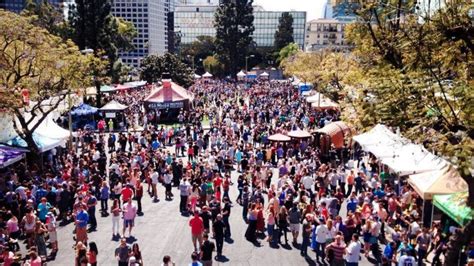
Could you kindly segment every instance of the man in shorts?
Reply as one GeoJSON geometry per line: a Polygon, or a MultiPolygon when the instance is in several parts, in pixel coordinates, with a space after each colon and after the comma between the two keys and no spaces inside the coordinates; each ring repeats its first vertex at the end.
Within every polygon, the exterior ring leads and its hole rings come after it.
{"type": "Polygon", "coordinates": [[[129,236],[131,236],[131,232],[134,225],[134,220],[136,216],[137,212],[137,207],[133,204],[132,199],[129,199],[127,203],[125,205],[124,203],[123,216],[124,221],[123,232],[123,237],[125,237],[125,232],[128,227],[129,229],[129,236]]]}
{"type": "Polygon", "coordinates": [[[297,206],[297,204],[294,204],[292,208],[290,209],[289,214],[290,231],[291,231],[293,238],[293,243],[296,244],[299,233],[300,227],[301,213],[297,206]]]}
{"type": "Polygon", "coordinates": [[[191,228],[192,237],[192,241],[194,246],[194,250],[197,251],[197,243],[195,242],[199,241],[199,247],[202,248],[202,245],[203,241],[202,237],[204,230],[204,226],[202,218],[199,216],[199,212],[197,210],[194,212],[194,216],[190,219],[189,224],[191,228]]]}

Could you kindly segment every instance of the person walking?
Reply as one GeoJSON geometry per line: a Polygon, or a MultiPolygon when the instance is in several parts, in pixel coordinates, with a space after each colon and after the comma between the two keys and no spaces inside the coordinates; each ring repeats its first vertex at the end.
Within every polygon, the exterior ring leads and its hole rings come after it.
{"type": "Polygon", "coordinates": [[[191,227],[192,241],[194,246],[194,250],[196,251],[198,250],[197,246],[197,242],[199,242],[199,248],[202,248],[202,237],[204,230],[204,226],[202,218],[199,216],[199,212],[195,210],[194,215],[191,219],[190,218],[189,225],[191,227]]]}
{"type": "Polygon", "coordinates": [[[293,239],[292,243],[296,245],[297,243],[298,236],[299,234],[301,217],[301,213],[296,203],[295,202],[289,212],[288,219],[289,217],[290,229],[293,239]]]}
{"type": "Polygon", "coordinates": [[[312,228],[312,216],[311,214],[307,214],[302,224],[302,242],[300,252],[301,256],[306,257],[308,256],[307,251],[307,249],[310,243],[310,239],[312,228]]]}
{"type": "Polygon", "coordinates": [[[124,224],[123,227],[123,232],[122,236],[125,237],[125,232],[128,227],[129,230],[129,237],[132,237],[131,233],[134,226],[134,220],[137,214],[137,208],[133,203],[131,197],[124,206],[123,213],[124,224]]]}
{"type": "Polygon", "coordinates": [[[118,266],[129,266],[128,263],[129,262],[130,250],[129,246],[128,246],[125,238],[121,238],[119,247],[115,249],[115,256],[117,260],[118,264],[118,266]]]}
{"type": "Polygon", "coordinates": [[[285,206],[283,206],[280,208],[280,212],[278,214],[277,224],[278,228],[278,241],[281,245],[281,237],[284,236],[285,240],[285,244],[288,245],[288,241],[287,237],[288,227],[289,222],[288,221],[288,214],[287,210],[285,206]]]}
{"type": "Polygon", "coordinates": [[[101,213],[102,212],[103,215],[107,215],[108,213],[108,202],[110,195],[110,189],[107,183],[107,181],[103,181],[102,184],[100,191],[101,213]]]}
{"type": "Polygon", "coordinates": [[[334,238],[336,239],[328,245],[327,244],[326,249],[325,251],[329,260],[331,266],[344,266],[344,254],[346,246],[346,245],[343,240],[343,236],[342,235],[338,235],[334,238]]]}
{"type": "Polygon", "coordinates": [[[346,266],[358,266],[359,264],[360,254],[361,248],[361,244],[359,241],[359,235],[357,234],[353,234],[352,237],[350,244],[347,247],[345,251],[346,255],[346,266]]]}
{"type": "Polygon", "coordinates": [[[201,248],[200,257],[200,259],[203,264],[203,266],[212,266],[213,257],[212,254],[214,252],[215,248],[215,246],[213,242],[209,241],[209,236],[206,232],[203,236],[203,244],[201,248]]]}
{"type": "Polygon", "coordinates": [[[216,219],[213,224],[213,231],[215,239],[217,250],[217,256],[219,259],[222,255],[223,246],[225,233],[224,234],[225,228],[225,224],[223,221],[223,216],[220,214],[218,214],[216,219]]]}
{"type": "Polygon", "coordinates": [[[190,195],[191,186],[187,178],[183,178],[179,186],[180,194],[180,212],[182,213],[186,213],[188,212],[187,208],[189,193],[190,195]]]}
{"type": "Polygon", "coordinates": [[[138,206],[137,213],[139,215],[143,215],[142,209],[142,205],[141,201],[143,196],[143,186],[140,180],[139,179],[136,181],[135,188],[135,199],[137,203],[137,208],[138,206]]]}
{"type": "Polygon", "coordinates": [[[257,241],[256,237],[257,221],[258,211],[255,203],[252,203],[250,207],[250,210],[248,216],[248,226],[245,235],[246,239],[251,242],[255,242],[257,241]]]}
{"type": "Polygon", "coordinates": [[[76,215],[75,226],[76,224],[76,243],[81,242],[86,245],[88,239],[87,234],[87,225],[89,220],[89,216],[87,212],[85,210],[85,205],[81,204],[78,205],[79,210],[76,215]]]}
{"type": "Polygon", "coordinates": [[[224,235],[227,239],[231,238],[231,232],[229,220],[230,215],[232,206],[228,197],[224,197],[223,199],[224,203],[224,206],[222,210],[222,220],[224,224],[225,228],[224,235]]]}
{"type": "Polygon", "coordinates": [[[112,221],[112,238],[113,238],[117,235],[119,235],[119,233],[120,227],[119,229],[120,214],[122,211],[119,205],[119,200],[115,198],[111,207],[112,221]]]}

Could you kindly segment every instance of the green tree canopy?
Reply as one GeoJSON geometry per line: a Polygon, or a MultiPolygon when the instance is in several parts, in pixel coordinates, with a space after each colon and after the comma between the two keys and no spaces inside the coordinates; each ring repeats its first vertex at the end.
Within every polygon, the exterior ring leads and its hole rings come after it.
{"type": "Polygon", "coordinates": [[[278,29],[275,33],[274,38],[275,39],[274,44],[276,50],[279,51],[288,45],[294,42],[293,31],[293,19],[292,15],[288,12],[283,12],[281,17],[279,18],[279,22],[278,29]]]}
{"type": "Polygon", "coordinates": [[[141,63],[141,79],[145,80],[150,83],[153,83],[161,80],[162,74],[166,72],[170,74],[172,80],[178,84],[185,87],[189,87],[193,82],[193,74],[191,69],[185,64],[175,55],[170,53],[167,53],[161,56],[155,55],[150,55],[143,59],[141,63]]]}
{"type": "Polygon", "coordinates": [[[35,25],[46,29],[52,34],[59,36],[65,40],[72,38],[72,29],[69,24],[65,19],[63,14],[60,9],[57,8],[46,0],[36,1],[28,0],[24,9],[21,14],[27,17],[32,17],[31,21],[35,25]]]}
{"type": "Polygon", "coordinates": [[[217,60],[216,56],[208,56],[203,62],[204,70],[218,77],[223,77],[225,74],[224,66],[217,60]]]}
{"type": "Polygon", "coordinates": [[[285,59],[295,55],[296,54],[300,51],[299,45],[295,43],[289,43],[288,45],[279,50],[278,57],[277,61],[281,63],[285,59]]]}
{"type": "Polygon", "coordinates": [[[254,30],[253,21],[254,20],[252,4],[254,0],[242,0],[240,1],[224,0],[218,8],[215,14],[216,44],[217,59],[226,67],[226,72],[235,75],[240,67],[242,67],[245,63],[245,56],[252,41],[252,37],[251,36],[254,30]]]}
{"type": "Polygon", "coordinates": [[[35,26],[32,19],[9,12],[0,10],[0,69],[0,108],[13,116],[12,122],[18,135],[26,141],[30,150],[35,153],[39,150],[33,139],[33,133],[49,114],[57,108],[61,101],[65,99],[68,92],[76,91],[87,86],[91,80],[91,66],[95,58],[91,55],[83,55],[71,41],[64,42],[61,38],[51,34],[46,29],[35,26]],[[24,102],[23,95],[25,91],[29,94],[30,104],[24,102]]]}

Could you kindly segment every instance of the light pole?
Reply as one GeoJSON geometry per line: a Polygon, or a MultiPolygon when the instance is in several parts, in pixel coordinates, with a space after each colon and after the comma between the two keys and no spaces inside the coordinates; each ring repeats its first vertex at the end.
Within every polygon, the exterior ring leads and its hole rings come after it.
{"type": "Polygon", "coordinates": [[[246,65],[245,63],[245,69],[247,73],[248,71],[248,58],[252,58],[256,56],[252,54],[253,55],[250,55],[245,57],[245,61],[246,65]]]}
{"type": "MultiPolygon", "coordinates": [[[[186,56],[187,58],[192,60],[192,67],[194,74],[195,72],[195,56],[187,55],[186,56]]],[[[204,60],[201,58],[198,59],[199,63],[200,62],[204,60]]]]}

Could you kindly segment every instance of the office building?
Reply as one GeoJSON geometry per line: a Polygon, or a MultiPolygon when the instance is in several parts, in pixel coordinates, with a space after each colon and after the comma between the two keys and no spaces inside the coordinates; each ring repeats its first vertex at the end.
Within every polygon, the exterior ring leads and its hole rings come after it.
{"type": "Polygon", "coordinates": [[[174,5],[174,0],[137,0],[133,1],[127,0],[113,0],[112,13],[114,16],[122,18],[133,23],[137,31],[137,35],[133,42],[135,50],[119,53],[122,62],[133,67],[139,67],[142,59],[148,55],[153,54],[161,55],[168,51],[168,14],[170,10],[174,5]]]}
{"type": "MultiPolygon", "coordinates": [[[[190,44],[197,39],[198,36],[215,36],[214,20],[214,16],[217,6],[215,5],[182,5],[176,7],[174,14],[174,22],[175,32],[181,36],[181,44],[190,44]]],[[[278,28],[280,18],[283,12],[267,11],[258,6],[254,6],[254,24],[255,30],[252,36],[254,41],[258,47],[271,47],[274,43],[274,35],[278,28]]],[[[303,49],[304,48],[306,12],[292,11],[288,11],[293,17],[294,40],[303,49]]]]}
{"type": "MultiPolygon", "coordinates": [[[[0,0],[0,8],[3,9],[18,13],[20,13],[26,6],[27,1],[25,0],[0,0]]],[[[52,4],[58,8],[64,8],[67,6],[68,0],[48,0],[48,2],[52,4]]],[[[37,0],[38,3],[41,0],[37,0]]]]}
{"type": "Polygon", "coordinates": [[[317,19],[308,22],[306,32],[306,44],[305,42],[306,51],[316,51],[325,49],[329,49],[339,51],[346,51],[351,49],[351,45],[346,42],[344,32],[345,28],[348,23],[343,21],[339,21],[332,19],[317,19]]]}
{"type": "Polygon", "coordinates": [[[358,8],[359,5],[358,0],[327,0],[331,2],[329,4],[332,9],[332,10],[331,14],[333,19],[340,21],[351,22],[355,20],[356,16],[354,11],[358,8]]]}

